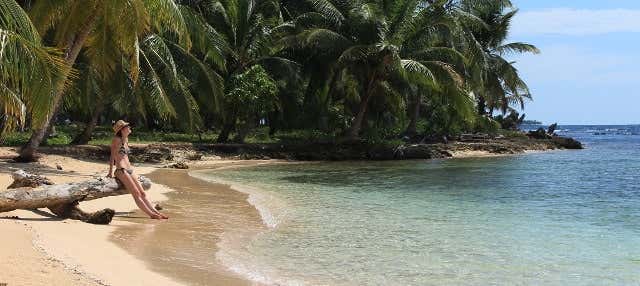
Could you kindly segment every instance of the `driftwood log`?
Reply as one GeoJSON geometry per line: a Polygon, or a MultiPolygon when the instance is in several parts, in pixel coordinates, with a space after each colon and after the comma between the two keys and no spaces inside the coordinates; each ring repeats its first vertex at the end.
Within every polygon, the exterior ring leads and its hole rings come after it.
{"type": "MultiPolygon", "coordinates": [[[[5,191],[0,191],[0,212],[6,212],[18,209],[28,209],[47,208],[56,215],[62,218],[70,218],[96,224],[109,224],[115,214],[114,210],[109,208],[98,211],[94,213],[87,213],[81,210],[78,206],[80,201],[99,199],[105,197],[129,194],[129,192],[113,178],[98,178],[82,182],[62,184],[53,184],[45,178],[40,176],[29,174],[22,170],[18,170],[12,174],[14,182],[10,188],[5,191]]],[[[138,176],[141,184],[146,191],[152,186],[150,180],[142,176],[138,176]]]]}

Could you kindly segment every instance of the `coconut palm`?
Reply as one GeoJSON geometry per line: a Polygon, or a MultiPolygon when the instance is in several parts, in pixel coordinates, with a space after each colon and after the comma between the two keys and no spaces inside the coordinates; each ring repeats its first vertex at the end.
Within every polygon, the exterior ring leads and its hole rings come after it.
{"type": "Polygon", "coordinates": [[[30,119],[33,125],[41,123],[46,116],[46,110],[50,103],[48,93],[57,78],[68,69],[56,49],[45,47],[37,30],[23,9],[13,0],[1,0],[0,6],[0,134],[12,127],[24,125],[27,117],[27,113],[31,114],[30,119]]]}
{"type": "Polygon", "coordinates": [[[353,75],[359,84],[359,96],[352,120],[346,137],[351,140],[358,138],[372,97],[396,94],[389,80],[394,74],[421,85],[433,85],[438,83],[438,79],[451,79],[447,82],[462,86],[462,78],[460,73],[464,67],[464,56],[451,47],[444,45],[432,35],[434,25],[446,24],[429,18],[439,12],[431,6],[421,1],[404,0],[398,1],[350,1],[310,0],[315,11],[302,14],[290,22],[289,26],[300,31],[284,40],[289,47],[315,50],[315,56],[321,58],[325,66],[320,70],[327,70],[330,78],[345,71],[353,75]]]}
{"type": "Polygon", "coordinates": [[[74,140],[74,144],[86,144],[90,139],[99,117],[108,105],[123,117],[135,117],[141,120],[156,120],[167,123],[182,131],[191,131],[200,127],[202,122],[197,101],[215,101],[216,92],[223,89],[217,80],[209,80],[212,76],[202,63],[177,43],[157,34],[150,34],[140,41],[140,48],[138,52],[140,59],[138,81],[134,83],[130,76],[131,72],[126,68],[131,66],[127,58],[123,58],[117,65],[113,75],[106,78],[84,57],[78,65],[81,77],[70,91],[70,96],[65,97],[67,104],[64,110],[83,115],[90,120],[83,131],[74,140]],[[196,98],[196,95],[207,95],[207,98],[196,98]]]}
{"type": "MultiPolygon", "coordinates": [[[[41,34],[51,32],[53,44],[64,50],[64,62],[69,66],[75,65],[78,56],[83,50],[92,65],[96,67],[104,77],[108,77],[114,73],[118,62],[123,56],[129,59],[129,71],[133,82],[137,82],[141,63],[139,54],[140,46],[139,39],[154,30],[159,31],[171,31],[179,35],[181,40],[188,45],[189,39],[184,21],[177,4],[172,0],[118,0],[110,1],[88,0],[83,1],[73,0],[61,0],[59,1],[36,1],[30,11],[31,18],[41,34]]],[[[44,138],[52,120],[58,111],[65,92],[65,85],[73,80],[68,70],[56,83],[52,91],[52,101],[51,108],[40,126],[36,126],[29,141],[20,152],[19,160],[28,161],[34,160],[34,154],[44,138]]]]}
{"type": "Polygon", "coordinates": [[[471,29],[474,37],[482,48],[484,65],[481,71],[480,80],[474,90],[478,102],[477,106],[479,115],[492,114],[494,110],[499,110],[504,114],[514,106],[524,108],[524,101],[532,99],[528,86],[520,76],[513,62],[504,57],[514,53],[532,53],[536,54],[540,52],[535,46],[527,43],[519,42],[506,43],[509,31],[513,17],[517,14],[518,10],[513,8],[510,1],[491,1],[467,0],[460,3],[461,8],[483,20],[486,25],[477,27],[471,29]]]}
{"type": "MultiPolygon", "coordinates": [[[[222,142],[228,141],[230,133],[235,129],[237,124],[246,120],[241,114],[245,107],[234,104],[237,100],[232,91],[236,88],[233,84],[236,78],[249,70],[256,65],[262,65],[265,70],[273,72],[272,66],[278,64],[291,67],[294,63],[286,59],[276,56],[279,49],[274,43],[274,33],[273,28],[281,22],[278,1],[233,0],[203,0],[190,5],[188,20],[190,29],[193,29],[200,38],[194,41],[194,53],[205,59],[208,66],[222,77],[225,87],[225,92],[223,98],[219,103],[221,105],[219,119],[224,124],[217,141],[222,142]]],[[[292,70],[288,68],[282,71],[286,72],[292,70]]]]}

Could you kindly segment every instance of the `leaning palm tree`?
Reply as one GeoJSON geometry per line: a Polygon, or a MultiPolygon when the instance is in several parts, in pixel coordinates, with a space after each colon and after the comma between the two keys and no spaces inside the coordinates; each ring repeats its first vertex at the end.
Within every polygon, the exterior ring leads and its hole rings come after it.
{"type": "MultiPolygon", "coordinates": [[[[172,0],[117,0],[111,1],[89,0],[82,1],[74,0],[61,0],[59,1],[36,1],[30,11],[33,21],[41,34],[51,32],[53,44],[64,50],[64,62],[69,66],[75,65],[78,55],[84,50],[91,63],[99,68],[101,73],[107,76],[113,73],[121,54],[130,59],[131,77],[135,83],[138,79],[140,62],[139,53],[140,46],[139,39],[153,30],[162,31],[172,31],[181,36],[183,42],[189,41],[185,25],[177,4],[172,0]],[[107,49],[112,42],[116,45],[116,50],[107,49]]],[[[59,108],[65,93],[65,87],[72,79],[68,69],[55,84],[52,90],[52,101],[51,108],[40,125],[36,126],[29,141],[20,152],[19,160],[28,161],[35,160],[34,156],[59,108]]]]}
{"type": "Polygon", "coordinates": [[[72,90],[72,96],[65,97],[68,104],[66,110],[71,110],[90,118],[83,131],[74,140],[74,144],[86,144],[90,139],[99,117],[108,105],[118,114],[129,117],[133,115],[142,120],[157,120],[171,125],[183,131],[191,131],[200,127],[202,123],[198,102],[208,102],[212,109],[217,109],[215,102],[219,92],[223,88],[215,73],[211,71],[199,60],[178,43],[171,40],[169,36],[165,37],[159,34],[151,34],[140,40],[140,48],[137,52],[140,59],[138,81],[134,82],[130,75],[131,62],[123,57],[112,76],[105,78],[91,62],[82,63],[81,76],[72,90]]]}
{"type": "Polygon", "coordinates": [[[40,35],[23,9],[13,0],[1,0],[0,6],[0,134],[15,126],[24,126],[27,113],[31,114],[31,124],[40,124],[47,115],[46,111],[50,104],[48,92],[62,73],[67,72],[68,68],[59,56],[59,52],[55,49],[46,47],[42,43],[40,35]]]}

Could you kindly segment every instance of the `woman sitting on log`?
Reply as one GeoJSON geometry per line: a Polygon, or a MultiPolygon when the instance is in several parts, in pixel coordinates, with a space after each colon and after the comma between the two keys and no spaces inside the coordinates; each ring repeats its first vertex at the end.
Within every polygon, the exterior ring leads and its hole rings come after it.
{"type": "Polygon", "coordinates": [[[128,145],[128,137],[132,131],[129,123],[119,119],[113,126],[113,128],[115,135],[112,141],[111,148],[108,177],[112,177],[115,175],[117,180],[125,186],[127,190],[131,193],[137,206],[153,219],[168,219],[168,216],[156,211],[146,197],[146,194],[138,179],[138,176],[134,174],[128,156],[130,153],[130,149],[128,145]],[[113,166],[117,166],[114,173],[113,166]]]}

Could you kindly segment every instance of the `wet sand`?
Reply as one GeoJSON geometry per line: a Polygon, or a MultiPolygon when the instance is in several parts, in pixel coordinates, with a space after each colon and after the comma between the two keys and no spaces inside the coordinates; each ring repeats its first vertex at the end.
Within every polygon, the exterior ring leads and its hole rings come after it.
{"type": "Polygon", "coordinates": [[[136,224],[121,226],[111,235],[110,239],[136,257],[146,262],[150,269],[189,285],[256,285],[256,284],[228,270],[216,257],[218,246],[225,233],[230,233],[251,236],[265,229],[257,210],[247,202],[247,194],[236,191],[225,185],[215,184],[191,177],[186,171],[177,170],[159,169],[148,175],[155,183],[167,185],[176,191],[165,194],[169,197],[168,201],[162,203],[163,212],[170,216],[170,223],[156,224],[135,219],[136,224]]]}

